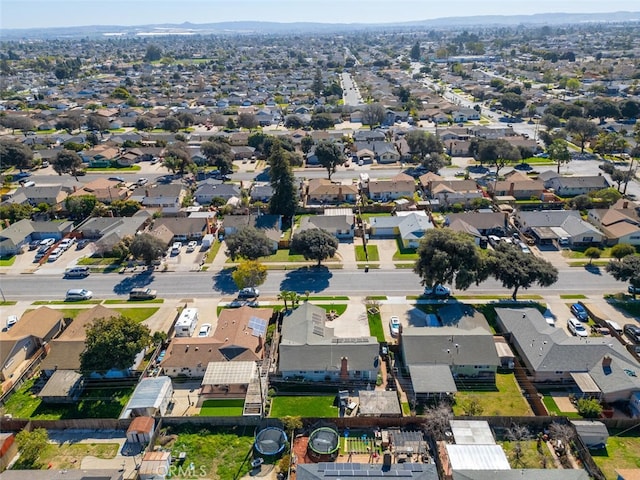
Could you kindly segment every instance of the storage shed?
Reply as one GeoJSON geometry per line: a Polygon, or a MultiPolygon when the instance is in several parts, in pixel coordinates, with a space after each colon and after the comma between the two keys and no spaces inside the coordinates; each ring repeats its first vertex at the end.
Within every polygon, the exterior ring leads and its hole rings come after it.
{"type": "Polygon", "coordinates": [[[146,416],[141,416],[133,419],[126,433],[127,441],[133,443],[149,443],[155,427],[155,422],[154,418],[146,416]]]}
{"type": "Polygon", "coordinates": [[[142,379],[136,387],[129,401],[123,410],[119,418],[124,419],[140,416],[164,416],[166,413],[173,394],[172,382],[170,378],[166,376],[142,379]]]}
{"type": "Polygon", "coordinates": [[[575,428],[578,435],[589,449],[600,449],[605,448],[609,435],[605,424],[599,421],[583,420],[573,420],[571,422],[575,428]]]}

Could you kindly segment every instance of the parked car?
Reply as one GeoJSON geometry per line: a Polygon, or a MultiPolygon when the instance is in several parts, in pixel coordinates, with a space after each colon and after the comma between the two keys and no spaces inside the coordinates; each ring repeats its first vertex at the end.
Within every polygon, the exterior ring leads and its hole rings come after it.
{"type": "Polygon", "coordinates": [[[90,275],[90,268],[87,266],[76,266],[67,269],[64,274],[64,278],[83,278],[90,275]]]}
{"type": "Polygon", "coordinates": [[[65,301],[69,301],[88,300],[92,298],[94,292],[84,289],[69,289],[66,294],[65,301]]]}
{"type": "Polygon", "coordinates": [[[210,323],[206,323],[202,325],[198,333],[198,337],[205,337],[209,336],[209,335],[211,328],[212,327],[210,323]]]}
{"type": "Polygon", "coordinates": [[[58,246],[59,248],[63,248],[65,250],[69,249],[75,242],[75,238],[71,237],[70,237],[62,240],[58,246]]]}
{"type": "Polygon", "coordinates": [[[15,315],[9,315],[7,319],[6,326],[7,329],[9,329],[15,325],[18,321],[18,317],[15,315]]]}
{"type": "Polygon", "coordinates": [[[91,241],[87,239],[83,239],[79,241],[78,241],[76,245],[76,249],[80,250],[86,247],[90,242],[91,241]]]}
{"type": "Polygon", "coordinates": [[[628,288],[628,293],[632,295],[637,294],[635,295],[640,294],[640,287],[634,287],[633,285],[629,285],[628,288]]]}
{"type": "Polygon", "coordinates": [[[32,241],[28,244],[29,250],[33,250],[37,249],[40,245],[40,241],[36,240],[32,241]]]}
{"type": "Polygon", "coordinates": [[[253,298],[257,297],[261,294],[260,293],[258,289],[254,287],[248,287],[241,289],[238,294],[238,298],[253,298]]]}
{"type": "Polygon", "coordinates": [[[640,345],[640,326],[633,324],[624,324],[623,330],[626,336],[634,343],[640,345]]]}
{"type": "Polygon", "coordinates": [[[568,329],[572,335],[580,337],[588,337],[588,332],[579,320],[573,317],[568,319],[568,329]]]}
{"type": "Polygon", "coordinates": [[[581,321],[586,322],[589,320],[587,311],[586,310],[582,305],[578,303],[574,303],[570,308],[571,312],[574,314],[577,319],[581,321]]]}
{"type": "Polygon", "coordinates": [[[64,252],[64,248],[56,247],[50,254],[48,258],[48,262],[53,262],[57,260],[64,252]]]}
{"type": "Polygon", "coordinates": [[[182,244],[179,242],[174,242],[171,249],[171,255],[177,255],[179,254],[182,247],[182,244]]]}
{"type": "Polygon", "coordinates": [[[120,183],[124,183],[125,181],[123,177],[115,176],[113,177],[109,177],[108,180],[113,181],[115,181],[120,183]]]}
{"type": "Polygon", "coordinates": [[[149,181],[147,178],[143,177],[137,180],[137,184],[138,186],[142,186],[146,185],[149,181]]]}
{"type": "Polygon", "coordinates": [[[617,333],[621,335],[623,332],[623,328],[616,322],[612,320],[605,320],[605,322],[611,329],[616,331],[617,333]]]}
{"type": "Polygon", "coordinates": [[[451,289],[445,286],[439,284],[432,287],[426,287],[424,290],[424,295],[427,296],[448,297],[451,293],[451,289]]]}
{"type": "Polygon", "coordinates": [[[157,291],[149,288],[133,288],[129,294],[129,300],[146,300],[155,299],[157,295],[157,291]]]}
{"type": "Polygon", "coordinates": [[[197,241],[190,241],[187,245],[186,252],[191,252],[195,251],[196,248],[198,244],[197,245],[197,241]]]}
{"type": "Polygon", "coordinates": [[[399,317],[395,316],[391,316],[390,319],[389,324],[390,328],[390,332],[393,337],[397,337],[399,335],[401,323],[399,317]]]}

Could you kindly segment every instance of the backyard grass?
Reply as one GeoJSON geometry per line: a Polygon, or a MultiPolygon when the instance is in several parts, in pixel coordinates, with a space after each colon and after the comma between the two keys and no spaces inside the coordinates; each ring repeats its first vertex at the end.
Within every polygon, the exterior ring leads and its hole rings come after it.
{"type": "Polygon", "coordinates": [[[250,464],[248,460],[254,440],[252,427],[217,428],[213,429],[203,425],[190,424],[167,428],[167,434],[177,434],[177,439],[165,445],[165,448],[170,448],[173,458],[177,458],[181,452],[186,452],[186,461],[181,472],[178,468],[171,478],[194,478],[194,473],[187,468],[193,462],[195,472],[201,477],[223,480],[234,480],[248,475],[251,470],[250,464]]]}
{"type": "MultiPolygon", "coordinates": [[[[601,450],[591,450],[590,452],[593,459],[608,480],[612,480],[616,479],[615,469],[635,469],[640,468],[640,435],[640,429],[636,427],[634,436],[609,436],[606,448],[601,450]]],[[[628,435],[634,434],[631,432],[627,432],[628,435]]]]}
{"type": "Polygon", "coordinates": [[[270,415],[272,417],[280,418],[286,416],[315,417],[325,417],[334,418],[338,417],[338,408],[334,406],[335,395],[328,396],[277,396],[272,399],[270,415]]]}
{"type": "Polygon", "coordinates": [[[243,412],[244,400],[240,399],[213,399],[204,401],[199,414],[201,416],[242,416],[243,412]]]}
{"type": "Polygon", "coordinates": [[[367,314],[370,333],[370,335],[375,337],[380,342],[385,342],[384,328],[382,322],[381,316],[379,312],[373,314],[368,312],[367,314]]]}
{"type": "Polygon", "coordinates": [[[407,402],[402,402],[401,406],[402,408],[402,412],[403,416],[410,416],[411,414],[411,408],[409,403],[407,402]]]}
{"type": "Polygon", "coordinates": [[[136,323],[140,323],[144,321],[150,317],[158,311],[160,307],[141,307],[139,308],[119,308],[113,309],[119,312],[124,316],[136,323]]]}
{"type": "Polygon", "coordinates": [[[10,396],[3,408],[3,413],[10,414],[15,418],[27,418],[48,420],[84,418],[117,418],[129,399],[133,391],[133,387],[124,387],[118,386],[110,387],[106,386],[99,388],[94,385],[87,385],[77,404],[43,404],[35,394],[34,386],[36,379],[32,378],[26,382],[10,396]]]}
{"type": "Polygon", "coordinates": [[[53,470],[58,470],[77,469],[84,457],[91,456],[103,459],[114,459],[119,448],[119,443],[75,443],[73,444],[49,444],[42,452],[39,458],[41,464],[48,467],[53,470]]]}
{"type": "Polygon", "coordinates": [[[0,258],[0,267],[8,267],[13,265],[16,259],[16,256],[11,256],[13,257],[4,258],[0,258]]]}
{"type": "Polygon", "coordinates": [[[402,243],[399,237],[396,241],[397,245],[397,249],[393,256],[393,261],[402,261],[417,260],[418,256],[415,249],[405,248],[402,243]]]}
{"type": "Polygon", "coordinates": [[[477,401],[482,411],[481,415],[498,416],[532,416],[533,414],[527,402],[523,397],[519,386],[516,381],[513,373],[507,374],[496,374],[496,383],[497,391],[458,391],[455,395],[455,403],[453,407],[453,411],[455,416],[464,415],[464,404],[473,400],[477,401]]]}
{"type": "Polygon", "coordinates": [[[366,258],[365,253],[364,247],[361,245],[355,245],[355,251],[356,261],[361,262],[369,261],[374,262],[379,261],[379,254],[377,245],[368,245],[367,247],[368,259],[366,258]]]}
{"type": "Polygon", "coordinates": [[[563,416],[571,418],[576,418],[578,419],[583,418],[576,412],[562,412],[559,408],[551,395],[544,395],[542,401],[550,415],[563,416]]]}
{"type": "Polygon", "coordinates": [[[498,442],[502,447],[508,457],[509,463],[512,469],[537,469],[544,468],[543,465],[550,469],[555,468],[553,462],[553,458],[545,442],[541,446],[542,453],[539,453],[537,447],[537,441],[533,440],[527,441],[521,441],[521,454],[520,458],[516,458],[514,451],[515,447],[515,443],[510,441],[498,442]]]}

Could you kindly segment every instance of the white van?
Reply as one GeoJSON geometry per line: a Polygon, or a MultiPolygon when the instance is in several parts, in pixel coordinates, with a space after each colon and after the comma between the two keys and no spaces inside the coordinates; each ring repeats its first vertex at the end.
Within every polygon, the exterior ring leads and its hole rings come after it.
{"type": "Polygon", "coordinates": [[[175,325],[175,337],[188,337],[192,336],[194,332],[198,322],[198,309],[194,308],[185,308],[181,313],[175,325]]]}
{"type": "Polygon", "coordinates": [[[73,301],[88,300],[92,298],[94,292],[84,289],[69,289],[66,294],[65,301],[73,301]]]}
{"type": "Polygon", "coordinates": [[[82,278],[88,276],[90,273],[90,268],[87,266],[77,266],[66,269],[64,273],[64,278],[82,278]]]}

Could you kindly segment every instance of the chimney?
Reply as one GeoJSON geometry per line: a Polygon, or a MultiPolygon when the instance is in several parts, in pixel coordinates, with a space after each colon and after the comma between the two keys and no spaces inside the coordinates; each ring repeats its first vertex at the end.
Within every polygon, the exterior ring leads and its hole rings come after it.
{"type": "Polygon", "coordinates": [[[625,209],[627,209],[629,204],[629,202],[628,201],[624,201],[623,204],[622,208],[625,209]]]}
{"type": "Polygon", "coordinates": [[[148,197],[150,196],[150,192],[149,189],[145,189],[145,196],[148,197]]]}
{"type": "Polygon", "coordinates": [[[606,355],[607,356],[604,356],[602,360],[602,364],[603,368],[608,369],[610,369],[612,360],[610,356],[606,355]]]}
{"type": "Polygon", "coordinates": [[[509,188],[509,194],[510,196],[514,196],[514,192],[515,186],[514,182],[511,182],[509,188]]]}
{"type": "Polygon", "coordinates": [[[262,336],[258,336],[258,345],[256,351],[256,352],[260,352],[263,348],[263,340],[262,336]]]}
{"type": "Polygon", "coordinates": [[[341,360],[340,378],[343,380],[347,380],[348,378],[348,357],[342,357],[341,360]]]}
{"type": "Polygon", "coordinates": [[[75,185],[73,185],[73,191],[74,193],[77,192],[77,186],[75,185]]]}

